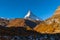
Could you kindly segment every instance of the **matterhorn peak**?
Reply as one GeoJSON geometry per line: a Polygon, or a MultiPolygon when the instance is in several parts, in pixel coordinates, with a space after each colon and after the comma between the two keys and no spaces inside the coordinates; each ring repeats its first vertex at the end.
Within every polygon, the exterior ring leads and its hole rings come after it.
{"type": "Polygon", "coordinates": [[[60,14],[60,5],[56,10],[54,14],[55,15],[60,14]]]}
{"type": "Polygon", "coordinates": [[[25,15],[24,19],[34,20],[38,20],[37,21],[41,19],[39,18],[35,15],[29,10],[27,14],[25,15]]]}
{"type": "Polygon", "coordinates": [[[27,14],[26,14],[24,18],[28,18],[29,17],[31,12],[30,13],[30,9],[27,14]]]}

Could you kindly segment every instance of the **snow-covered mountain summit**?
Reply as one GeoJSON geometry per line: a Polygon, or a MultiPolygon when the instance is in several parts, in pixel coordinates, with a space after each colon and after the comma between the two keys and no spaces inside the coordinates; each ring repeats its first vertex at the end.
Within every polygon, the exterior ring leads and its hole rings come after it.
{"type": "Polygon", "coordinates": [[[41,19],[35,15],[29,10],[27,14],[25,15],[24,19],[35,20],[39,21],[40,20],[41,22],[41,19]]]}

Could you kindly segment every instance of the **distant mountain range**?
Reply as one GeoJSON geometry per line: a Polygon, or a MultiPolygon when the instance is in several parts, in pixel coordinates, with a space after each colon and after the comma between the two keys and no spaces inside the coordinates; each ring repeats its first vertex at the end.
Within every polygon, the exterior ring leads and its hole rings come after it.
{"type": "MultiPolygon", "coordinates": [[[[26,30],[31,30],[35,31],[39,33],[48,33],[49,34],[60,33],[60,5],[56,10],[53,16],[45,20],[42,20],[35,15],[30,11],[28,11],[27,15],[23,18],[17,18],[9,20],[8,19],[0,18],[0,26],[4,27],[12,28],[15,27],[15,28],[19,27],[26,28],[26,30]]],[[[0,27],[0,28],[1,28],[2,27],[0,27]]]]}

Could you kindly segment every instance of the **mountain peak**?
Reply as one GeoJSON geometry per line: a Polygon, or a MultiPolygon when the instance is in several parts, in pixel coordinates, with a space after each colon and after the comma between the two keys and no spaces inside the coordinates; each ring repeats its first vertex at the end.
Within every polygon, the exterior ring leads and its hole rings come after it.
{"type": "Polygon", "coordinates": [[[37,21],[41,19],[39,18],[35,15],[29,10],[27,14],[25,15],[24,19],[34,20],[38,20],[37,21]]]}
{"type": "Polygon", "coordinates": [[[60,14],[60,5],[56,10],[54,14],[55,15],[60,14]]]}
{"type": "Polygon", "coordinates": [[[31,13],[30,9],[24,18],[28,18],[30,15],[31,13]]]}

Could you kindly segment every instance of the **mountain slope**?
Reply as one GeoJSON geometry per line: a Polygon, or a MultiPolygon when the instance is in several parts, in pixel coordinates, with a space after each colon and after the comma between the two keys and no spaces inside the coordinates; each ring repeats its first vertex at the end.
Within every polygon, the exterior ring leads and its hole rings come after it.
{"type": "Polygon", "coordinates": [[[21,19],[18,18],[10,20],[7,26],[8,27],[21,27],[25,26],[25,22],[24,19],[21,19]]]}
{"type": "Polygon", "coordinates": [[[60,33],[60,6],[59,6],[52,17],[49,18],[42,23],[38,25],[33,29],[36,31],[42,33],[60,33]]]}
{"type": "Polygon", "coordinates": [[[40,21],[32,20],[34,21],[31,20],[18,18],[17,18],[10,20],[8,24],[7,23],[6,27],[23,27],[27,29],[28,30],[32,30],[35,26],[39,24],[40,21]]]}

